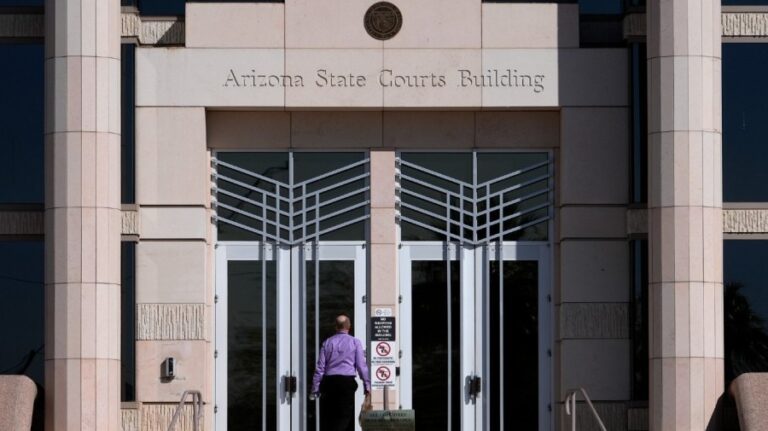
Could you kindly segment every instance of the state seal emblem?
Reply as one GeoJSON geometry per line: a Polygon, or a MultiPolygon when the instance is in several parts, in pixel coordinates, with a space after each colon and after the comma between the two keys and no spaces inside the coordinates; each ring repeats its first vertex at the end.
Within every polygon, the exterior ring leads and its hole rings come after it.
{"type": "Polygon", "coordinates": [[[387,40],[392,38],[400,31],[402,24],[402,15],[400,11],[394,4],[387,2],[377,2],[370,7],[367,11],[364,18],[364,25],[367,32],[370,36],[378,40],[387,40]]]}

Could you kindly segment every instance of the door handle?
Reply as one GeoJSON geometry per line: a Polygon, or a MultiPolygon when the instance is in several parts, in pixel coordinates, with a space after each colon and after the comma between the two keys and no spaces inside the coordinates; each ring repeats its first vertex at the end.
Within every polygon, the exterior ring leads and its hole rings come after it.
{"type": "Polygon", "coordinates": [[[287,375],[283,377],[284,392],[287,394],[293,394],[297,392],[297,379],[295,376],[287,375]]]}
{"type": "Polygon", "coordinates": [[[467,381],[469,393],[470,397],[476,398],[481,392],[482,388],[482,384],[481,377],[474,375],[468,376],[467,381]]]}

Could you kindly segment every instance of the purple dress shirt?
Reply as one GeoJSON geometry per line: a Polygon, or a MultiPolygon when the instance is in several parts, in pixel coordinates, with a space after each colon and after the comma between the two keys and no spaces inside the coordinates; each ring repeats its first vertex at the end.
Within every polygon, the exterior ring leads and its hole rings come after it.
{"type": "Polygon", "coordinates": [[[346,331],[339,331],[334,335],[325,340],[321,347],[318,357],[312,384],[312,393],[318,393],[321,381],[324,375],[332,375],[353,376],[357,373],[363,381],[365,390],[370,392],[370,381],[369,372],[361,342],[346,331]]]}

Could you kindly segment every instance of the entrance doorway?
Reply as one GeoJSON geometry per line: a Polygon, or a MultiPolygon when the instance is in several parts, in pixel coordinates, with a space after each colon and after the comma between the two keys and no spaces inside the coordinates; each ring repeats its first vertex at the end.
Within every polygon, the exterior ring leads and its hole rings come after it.
{"type": "MultiPolygon", "coordinates": [[[[362,153],[218,153],[215,162],[216,219],[218,227],[216,261],[215,342],[216,346],[215,423],[217,430],[319,431],[319,405],[308,397],[320,343],[334,333],[334,317],[340,313],[348,313],[353,323],[352,333],[366,346],[367,233],[369,183],[368,161],[362,153]]],[[[361,388],[355,405],[361,406],[363,397],[361,388]]]]}
{"type": "Polygon", "coordinates": [[[478,430],[552,430],[552,372],[551,353],[553,310],[551,302],[551,248],[548,241],[552,194],[551,160],[548,153],[465,153],[400,153],[399,161],[400,224],[402,243],[399,251],[403,356],[401,380],[403,408],[416,409],[417,428],[457,431],[478,430]]]}

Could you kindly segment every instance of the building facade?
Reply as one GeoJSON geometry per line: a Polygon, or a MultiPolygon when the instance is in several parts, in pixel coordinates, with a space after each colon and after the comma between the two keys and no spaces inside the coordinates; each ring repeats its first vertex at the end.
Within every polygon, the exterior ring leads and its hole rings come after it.
{"type": "MultiPolygon", "coordinates": [[[[767,109],[768,3],[758,0],[623,0],[536,2],[462,0],[225,2],[132,0],[0,0],[0,148],[9,156],[0,191],[0,258],[1,373],[28,374],[39,385],[34,430],[166,430],[185,391],[199,391],[203,403],[202,430],[319,430],[319,409],[308,393],[316,354],[337,313],[348,313],[371,362],[374,408],[415,410],[417,429],[454,430],[570,430],[565,399],[583,387],[610,430],[673,430],[736,429],[727,384],[742,372],[768,372],[768,297],[764,291],[768,253],[767,109]]],[[[598,429],[589,407],[578,399],[577,429],[598,429]]],[[[176,429],[193,430],[193,407],[185,405],[176,429]]]]}

